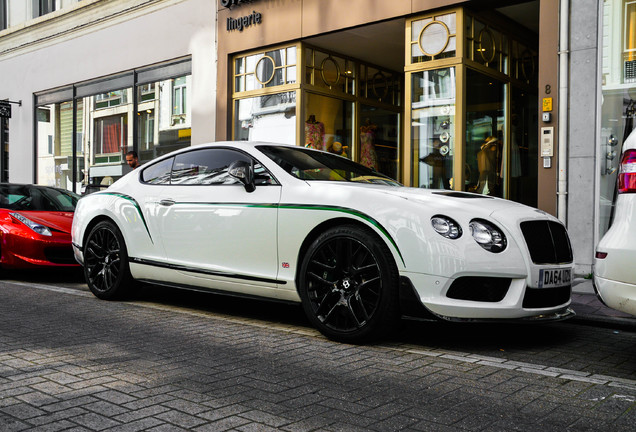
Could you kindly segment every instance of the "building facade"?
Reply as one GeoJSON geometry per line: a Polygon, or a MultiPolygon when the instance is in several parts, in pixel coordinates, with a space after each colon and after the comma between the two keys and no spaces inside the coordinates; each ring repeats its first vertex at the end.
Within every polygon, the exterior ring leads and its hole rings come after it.
{"type": "Polygon", "coordinates": [[[0,0],[0,100],[11,101],[11,118],[2,117],[1,180],[50,184],[81,192],[88,186],[107,185],[127,171],[123,154],[134,148],[144,162],[179,147],[223,139],[276,141],[322,149],[354,159],[410,186],[468,191],[520,201],[560,217],[571,234],[578,274],[590,273],[596,244],[611,222],[620,146],[633,127],[636,89],[636,0],[469,0],[27,0],[0,0]]]}
{"type": "Polygon", "coordinates": [[[102,187],[112,183],[129,169],[125,162],[125,152],[136,150],[142,162],[181,147],[214,140],[214,125],[216,66],[216,9],[207,0],[52,0],[46,1],[2,0],[1,4],[4,30],[0,31],[0,98],[12,101],[11,119],[3,119],[2,173],[4,181],[46,184],[83,193],[87,187],[102,187]]]}

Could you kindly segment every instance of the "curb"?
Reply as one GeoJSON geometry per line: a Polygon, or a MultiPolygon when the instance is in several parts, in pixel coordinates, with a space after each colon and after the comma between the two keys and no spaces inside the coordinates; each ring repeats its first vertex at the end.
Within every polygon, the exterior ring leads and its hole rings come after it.
{"type": "Polygon", "coordinates": [[[576,312],[576,308],[572,307],[577,315],[566,321],[577,324],[584,325],[593,325],[607,327],[613,327],[636,332],[636,319],[627,317],[617,317],[589,314],[576,312]]]}

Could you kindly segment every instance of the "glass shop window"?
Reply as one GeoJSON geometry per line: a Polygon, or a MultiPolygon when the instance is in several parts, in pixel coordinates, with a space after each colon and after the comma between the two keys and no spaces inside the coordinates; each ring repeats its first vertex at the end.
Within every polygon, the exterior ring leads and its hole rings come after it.
{"type": "Polygon", "coordinates": [[[456,153],[454,131],[456,104],[455,67],[436,69],[412,74],[411,131],[413,143],[413,162],[415,166],[413,173],[413,186],[436,189],[449,189],[453,188],[452,180],[453,176],[453,159],[456,153]]]}
{"type": "MultiPolygon", "coordinates": [[[[308,93],[306,97],[306,110],[308,117],[305,122],[305,139],[304,146],[337,154],[352,159],[353,141],[352,123],[353,119],[353,102],[331,97],[308,93]]],[[[377,156],[374,151],[373,157],[365,161],[373,168],[377,168],[377,156]]],[[[369,142],[369,150],[373,144],[369,142]]]]}
{"type": "Polygon", "coordinates": [[[239,99],[235,101],[235,117],[234,136],[236,140],[257,141],[275,142],[287,144],[295,144],[296,138],[296,91],[291,91],[239,99]]]}
{"type": "MultiPolygon", "coordinates": [[[[192,122],[191,105],[192,80],[191,74],[179,77],[140,85],[136,86],[138,104],[135,119],[137,123],[137,138],[139,159],[142,164],[172,151],[189,146],[191,142],[191,126],[192,122]]],[[[132,150],[132,146],[129,146],[127,150],[132,150]]]]}

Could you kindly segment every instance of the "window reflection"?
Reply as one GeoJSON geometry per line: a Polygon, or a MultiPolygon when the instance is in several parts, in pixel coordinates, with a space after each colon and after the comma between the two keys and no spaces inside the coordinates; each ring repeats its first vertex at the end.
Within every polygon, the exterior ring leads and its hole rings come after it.
{"type": "MultiPolygon", "coordinates": [[[[138,152],[139,159],[142,164],[167,153],[190,145],[191,141],[191,75],[144,84],[137,86],[137,95],[138,103],[136,115],[138,152]]],[[[127,151],[132,150],[132,146],[128,146],[127,151]]]]}
{"type": "Polygon", "coordinates": [[[467,103],[466,118],[467,122],[466,141],[466,175],[467,190],[473,192],[486,195],[503,197],[504,171],[505,167],[503,155],[505,138],[504,95],[504,83],[469,69],[467,69],[467,82],[471,82],[466,97],[467,103]]]}
{"type": "MultiPolygon", "coordinates": [[[[73,89],[98,88],[99,92],[75,98],[54,103],[40,104],[37,108],[37,183],[81,192],[98,190],[111,184],[129,171],[124,155],[131,150],[136,149],[142,164],[171,151],[191,145],[191,74],[141,83],[134,87],[107,89],[108,80],[94,84],[90,83],[59,91],[61,95],[73,94],[73,89]]],[[[145,73],[147,77],[155,77],[161,74],[163,67],[145,73]]],[[[173,66],[169,65],[165,69],[168,78],[173,66]]],[[[41,98],[51,100],[54,96],[45,95],[41,98]]],[[[119,77],[117,82],[126,81],[119,77]]]]}
{"type": "Polygon", "coordinates": [[[419,72],[412,75],[412,120],[413,158],[415,165],[413,183],[419,187],[438,189],[452,189],[454,146],[455,141],[454,132],[456,96],[455,83],[455,67],[435,70],[419,72]]]}
{"type": "Polygon", "coordinates": [[[235,140],[279,142],[289,144],[294,144],[296,139],[296,93],[292,91],[235,100],[235,140]]]}

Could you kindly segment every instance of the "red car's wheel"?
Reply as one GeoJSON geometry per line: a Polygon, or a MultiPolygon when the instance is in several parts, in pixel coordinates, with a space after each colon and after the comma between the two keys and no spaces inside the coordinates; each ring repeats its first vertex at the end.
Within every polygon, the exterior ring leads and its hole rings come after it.
{"type": "Polygon", "coordinates": [[[100,299],[113,299],[123,296],[134,282],[129,269],[127,251],[123,237],[118,228],[111,221],[104,221],[97,224],[90,232],[84,247],[84,270],[86,281],[92,293],[100,299]]]}

